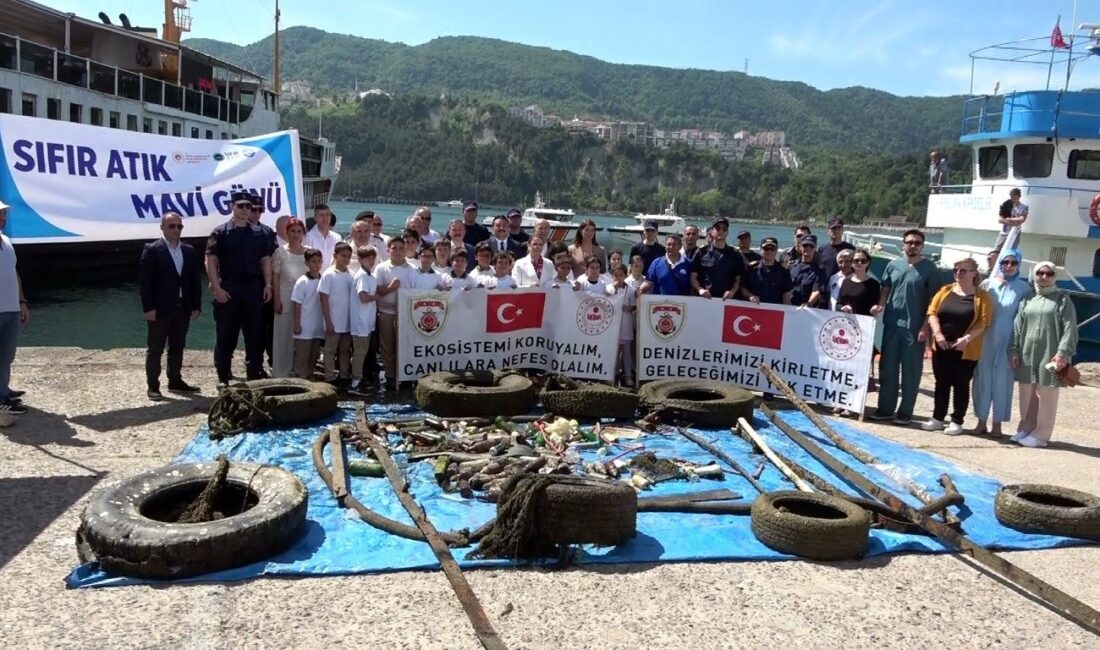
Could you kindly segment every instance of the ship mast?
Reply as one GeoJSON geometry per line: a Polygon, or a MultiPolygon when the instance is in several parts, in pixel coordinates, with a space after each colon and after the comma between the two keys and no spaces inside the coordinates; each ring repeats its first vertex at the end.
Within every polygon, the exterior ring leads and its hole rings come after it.
{"type": "MultiPolygon", "coordinates": [[[[191,31],[192,18],[188,8],[187,0],[164,0],[164,22],[162,32],[162,40],[180,46],[182,33],[191,31]]],[[[179,53],[165,57],[164,66],[166,72],[176,78],[176,84],[180,83],[180,76],[181,72],[179,62],[180,58],[179,53]]]]}

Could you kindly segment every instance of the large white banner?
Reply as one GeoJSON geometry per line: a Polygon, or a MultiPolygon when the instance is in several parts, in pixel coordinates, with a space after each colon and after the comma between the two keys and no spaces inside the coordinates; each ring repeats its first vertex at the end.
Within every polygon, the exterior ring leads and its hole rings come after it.
{"type": "Polygon", "coordinates": [[[668,378],[692,378],[716,380],[763,392],[777,392],[757,368],[764,362],[789,384],[805,400],[861,412],[864,405],[875,336],[874,318],[818,309],[700,298],[644,295],[639,302],[637,335],[638,377],[640,381],[668,378]]]}
{"type": "Polygon", "coordinates": [[[203,140],[156,135],[39,118],[0,114],[0,199],[11,206],[5,232],[15,241],[30,243],[148,239],[160,237],[159,220],[166,211],[182,214],[189,235],[207,233],[231,214],[230,191],[241,188],[259,193],[266,207],[265,222],[286,214],[304,217],[299,142],[296,130],[237,140],[203,140]]]}
{"type": "Polygon", "coordinates": [[[597,296],[573,289],[543,289],[493,290],[480,289],[440,291],[400,289],[398,297],[398,374],[401,381],[414,380],[432,372],[470,370],[497,370],[507,368],[541,369],[583,379],[611,380],[614,376],[622,312],[623,295],[597,296]]]}

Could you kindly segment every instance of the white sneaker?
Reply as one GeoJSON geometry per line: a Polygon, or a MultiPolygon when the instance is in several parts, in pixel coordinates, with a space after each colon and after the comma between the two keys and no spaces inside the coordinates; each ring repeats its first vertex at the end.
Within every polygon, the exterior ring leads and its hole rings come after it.
{"type": "Polygon", "coordinates": [[[952,422],[945,427],[944,431],[945,435],[954,436],[964,433],[962,425],[952,422]]]}
{"type": "Polygon", "coordinates": [[[1018,430],[1016,433],[1011,436],[1010,440],[1013,442],[1018,442],[1025,437],[1028,437],[1030,434],[1027,432],[1018,430]]]}
{"type": "Polygon", "coordinates": [[[1044,447],[1048,444],[1046,442],[1038,439],[1029,434],[1016,442],[1022,446],[1032,448],[1044,447]]]}
{"type": "Polygon", "coordinates": [[[946,425],[944,421],[933,418],[931,418],[926,422],[920,425],[921,429],[928,431],[939,431],[944,429],[946,425]]]}

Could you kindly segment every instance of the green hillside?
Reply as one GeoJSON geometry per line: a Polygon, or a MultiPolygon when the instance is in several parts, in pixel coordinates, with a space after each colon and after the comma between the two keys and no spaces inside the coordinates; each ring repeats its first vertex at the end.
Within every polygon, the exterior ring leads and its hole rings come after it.
{"type": "MultiPolygon", "coordinates": [[[[443,37],[416,47],[331,33],[307,27],[293,27],[282,32],[283,80],[303,79],[322,91],[350,90],[358,80],[360,88],[378,87],[394,93],[465,98],[510,105],[535,103],[568,119],[579,114],[651,121],[664,128],[696,127],[728,131],[778,129],[787,131],[789,142],[797,147],[825,147],[909,154],[957,142],[961,98],[901,97],[861,87],[822,91],[802,83],[770,80],[741,73],[614,64],[569,52],[476,37],[443,37]]],[[[190,39],[188,45],[271,77],[272,45],[271,37],[245,47],[204,39],[190,39]]]]}

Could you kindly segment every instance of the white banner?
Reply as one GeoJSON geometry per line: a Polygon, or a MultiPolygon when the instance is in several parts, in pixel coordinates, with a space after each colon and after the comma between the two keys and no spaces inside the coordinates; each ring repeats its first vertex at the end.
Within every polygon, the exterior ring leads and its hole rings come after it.
{"type": "Polygon", "coordinates": [[[873,318],[826,310],[700,298],[643,295],[639,302],[637,335],[638,381],[671,378],[712,379],[763,392],[777,392],[757,368],[764,362],[789,384],[805,400],[861,412],[864,405],[875,337],[873,318]]]}
{"type": "Polygon", "coordinates": [[[231,215],[229,194],[240,187],[260,194],[266,207],[265,222],[273,223],[279,215],[305,216],[298,135],[295,130],[236,140],[204,140],[164,136],[37,118],[0,114],[0,199],[11,206],[5,231],[14,241],[30,243],[117,240],[150,240],[159,237],[160,216],[169,211],[182,214],[190,235],[207,233],[231,215]]]}
{"type": "Polygon", "coordinates": [[[537,369],[561,373],[576,378],[610,381],[614,375],[624,295],[596,296],[580,291],[550,288],[546,289],[494,290],[477,289],[442,292],[422,289],[412,290],[400,289],[398,299],[398,372],[400,381],[414,380],[432,372],[516,368],[537,369]]]}

